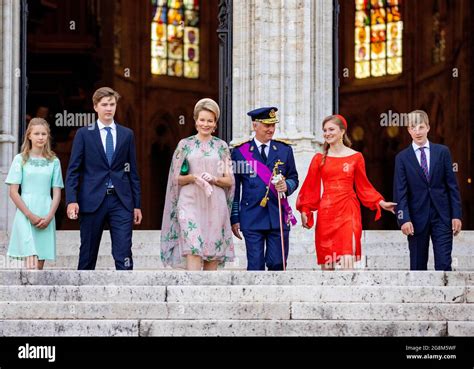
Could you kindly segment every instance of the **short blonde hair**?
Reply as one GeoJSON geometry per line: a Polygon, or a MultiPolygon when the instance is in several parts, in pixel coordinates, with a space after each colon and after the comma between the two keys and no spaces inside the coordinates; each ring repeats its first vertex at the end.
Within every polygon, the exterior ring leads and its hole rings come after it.
{"type": "Polygon", "coordinates": [[[118,102],[120,98],[120,94],[111,88],[109,87],[101,87],[95,91],[92,98],[94,106],[96,105],[100,102],[102,98],[107,97],[114,97],[116,101],[117,102],[118,102]]]}
{"type": "Polygon", "coordinates": [[[429,128],[429,120],[428,115],[425,111],[421,110],[414,110],[408,114],[408,127],[415,127],[420,124],[425,123],[429,128]]]}
{"type": "Polygon", "coordinates": [[[216,122],[217,122],[220,116],[220,109],[218,105],[213,99],[209,98],[203,98],[196,103],[193,114],[194,120],[197,120],[200,112],[204,110],[213,113],[215,117],[216,122]]]}

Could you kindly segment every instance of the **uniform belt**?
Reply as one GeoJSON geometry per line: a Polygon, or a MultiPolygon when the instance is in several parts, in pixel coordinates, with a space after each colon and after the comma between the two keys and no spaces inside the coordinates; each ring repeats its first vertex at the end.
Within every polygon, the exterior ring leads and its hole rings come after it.
{"type": "Polygon", "coordinates": [[[116,193],[115,188],[107,188],[106,191],[106,195],[112,195],[116,193]]]}

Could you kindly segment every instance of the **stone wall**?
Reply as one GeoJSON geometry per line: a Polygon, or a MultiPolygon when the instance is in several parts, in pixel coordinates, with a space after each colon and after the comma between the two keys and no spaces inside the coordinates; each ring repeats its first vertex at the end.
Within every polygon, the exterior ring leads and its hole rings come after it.
{"type": "Polygon", "coordinates": [[[4,183],[12,160],[18,149],[18,144],[17,140],[18,132],[20,73],[19,65],[20,55],[20,1],[16,0],[0,0],[0,111],[0,231],[4,231],[9,229],[15,212],[15,208],[8,196],[8,187],[4,183]]]}
{"type": "MultiPolygon", "coordinates": [[[[251,123],[245,112],[259,106],[278,105],[280,122],[275,137],[292,140],[300,181],[304,180],[311,158],[322,142],[321,122],[323,117],[332,113],[332,10],[332,0],[247,0],[244,6],[234,6],[233,23],[233,143],[248,138],[251,133],[251,123]]],[[[17,141],[19,108],[19,80],[20,2],[13,0],[0,0],[1,21],[0,47],[0,111],[1,117],[0,140],[0,230],[8,230],[14,213],[14,206],[8,198],[8,188],[3,184],[12,159],[18,149],[17,141]]],[[[293,206],[296,194],[289,199],[293,206]]]]}
{"type": "MultiPolygon", "coordinates": [[[[262,106],[277,106],[280,122],[274,137],[292,140],[301,185],[305,177],[311,160],[315,152],[320,149],[322,141],[322,130],[320,124],[324,117],[332,113],[333,97],[333,62],[332,57],[333,41],[332,32],[333,10],[332,0],[247,0],[245,6],[234,6],[233,13],[233,144],[249,138],[251,134],[251,123],[246,111],[262,106]]],[[[309,251],[297,246],[308,242],[294,242],[312,239],[313,234],[297,226],[291,234],[292,253],[305,253],[309,251]]],[[[293,210],[297,193],[289,197],[293,210]]]]}

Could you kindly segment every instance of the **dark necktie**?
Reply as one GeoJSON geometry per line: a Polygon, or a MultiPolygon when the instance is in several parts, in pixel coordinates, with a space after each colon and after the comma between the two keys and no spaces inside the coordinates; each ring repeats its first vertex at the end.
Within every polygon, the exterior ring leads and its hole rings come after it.
{"type": "Polygon", "coordinates": [[[263,144],[261,146],[261,156],[265,164],[267,161],[267,156],[265,152],[265,149],[267,145],[263,144]]]}
{"type": "Polygon", "coordinates": [[[113,155],[114,154],[113,137],[111,131],[111,127],[105,127],[103,128],[107,131],[106,140],[105,150],[107,159],[108,159],[109,165],[111,164],[113,155]]]}
{"type": "Polygon", "coordinates": [[[424,152],[425,147],[420,147],[420,151],[421,157],[420,164],[424,174],[427,180],[429,181],[430,177],[429,176],[429,172],[428,168],[427,159],[425,151],[424,152]]]}
{"type": "MultiPolygon", "coordinates": [[[[111,127],[105,127],[103,128],[107,131],[106,140],[105,151],[106,155],[109,165],[111,165],[114,152],[113,137],[111,131],[111,127]]],[[[107,187],[112,187],[112,182],[110,176],[107,181],[107,187]]]]}

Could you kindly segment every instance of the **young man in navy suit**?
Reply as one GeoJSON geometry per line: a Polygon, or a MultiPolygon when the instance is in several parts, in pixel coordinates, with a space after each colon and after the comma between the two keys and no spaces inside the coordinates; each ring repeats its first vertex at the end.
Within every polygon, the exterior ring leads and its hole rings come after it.
{"type": "Polygon", "coordinates": [[[100,243],[105,223],[109,224],[112,243],[112,252],[117,270],[133,270],[132,247],[132,232],[133,224],[140,225],[142,218],[140,207],[140,182],[137,169],[135,144],[133,131],[114,122],[114,116],[120,95],[110,87],[101,87],[93,94],[94,109],[99,116],[95,126],[80,128],[75,135],[66,178],[66,191],[67,213],[70,220],[79,218],[81,241],[78,270],[95,270],[100,243]]]}
{"type": "Polygon", "coordinates": [[[235,178],[235,193],[231,215],[232,230],[235,236],[241,239],[240,230],[245,238],[248,265],[246,270],[265,270],[265,266],[270,270],[283,270],[288,256],[290,223],[296,222],[286,198],[282,199],[282,214],[285,261],[283,261],[279,218],[278,191],[290,196],[298,187],[298,175],[291,146],[284,141],[273,139],[275,124],[279,122],[276,116],[277,107],[265,107],[253,110],[247,113],[251,117],[255,134],[254,139],[245,142],[235,147],[232,152],[232,160],[235,166],[234,174],[235,178]],[[280,177],[277,183],[271,183],[274,168],[278,162],[277,171],[280,177]]]}
{"type": "Polygon", "coordinates": [[[415,110],[408,115],[408,131],[413,141],[409,146],[398,154],[396,158],[394,180],[394,202],[398,203],[397,208],[397,220],[402,231],[408,238],[410,254],[410,270],[427,270],[429,244],[430,236],[433,244],[435,270],[450,271],[452,260],[451,256],[453,239],[461,230],[462,225],[461,220],[462,215],[460,195],[449,150],[446,146],[429,142],[427,136],[430,128],[428,116],[423,110],[415,110]]]}

